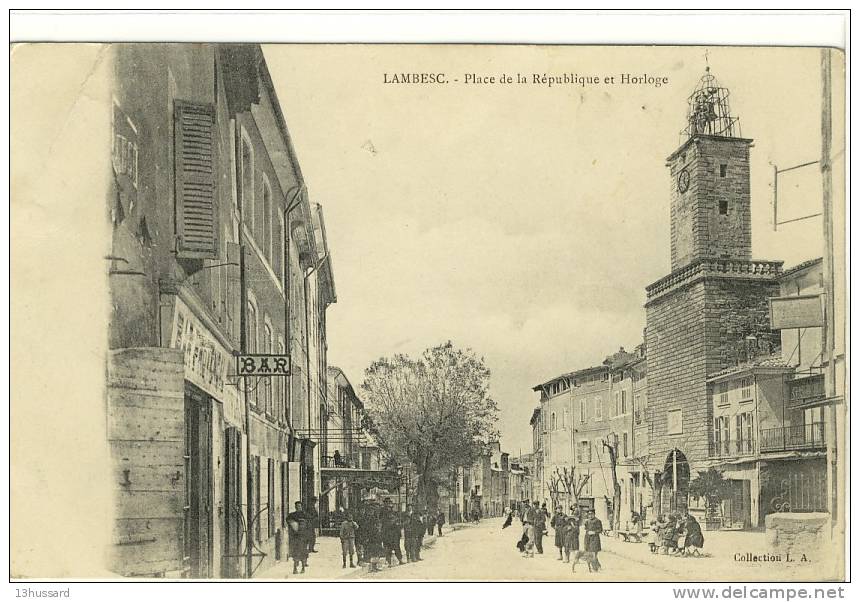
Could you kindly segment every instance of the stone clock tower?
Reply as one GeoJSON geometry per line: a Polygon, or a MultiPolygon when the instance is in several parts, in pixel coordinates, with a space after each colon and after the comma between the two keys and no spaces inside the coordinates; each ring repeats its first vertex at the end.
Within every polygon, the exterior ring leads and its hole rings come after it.
{"type": "Polygon", "coordinates": [[[685,134],[689,137],[667,160],[671,178],[671,263],[673,271],[702,258],[751,259],[750,195],[749,151],[753,140],[738,137],[738,119],[729,115],[728,90],[719,87],[711,73],[708,70],[691,97],[685,134]]]}
{"type": "Polygon", "coordinates": [[[782,262],[751,260],[750,139],[741,137],[738,118],[730,114],[728,89],[720,87],[708,69],[689,98],[683,142],[667,159],[671,184],[671,273],[646,288],[646,337],[648,372],[648,402],[651,412],[649,467],[655,486],[655,513],[686,507],[688,480],[713,462],[710,445],[714,422],[706,388],[709,375],[748,359],[739,354],[746,341],[755,340],[758,349],[778,351],[779,335],[769,330],[768,297],[778,295],[782,262]]]}

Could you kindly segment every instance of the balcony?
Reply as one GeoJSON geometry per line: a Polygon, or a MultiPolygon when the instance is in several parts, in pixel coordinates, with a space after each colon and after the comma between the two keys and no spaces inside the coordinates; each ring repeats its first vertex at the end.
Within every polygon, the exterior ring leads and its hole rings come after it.
{"type": "Polygon", "coordinates": [[[765,453],[792,451],[801,451],[820,450],[826,447],[824,423],[818,422],[804,425],[780,427],[761,430],[761,437],[760,452],[765,453]]]}
{"type": "Polygon", "coordinates": [[[322,468],[349,468],[358,467],[356,462],[352,462],[349,458],[341,456],[322,456],[322,468]]]}
{"type": "Polygon", "coordinates": [[[710,440],[709,445],[709,458],[736,458],[755,455],[757,453],[769,453],[793,451],[812,451],[825,449],[826,445],[824,423],[817,422],[805,425],[769,428],[760,430],[758,450],[754,439],[744,439],[710,440]]]}

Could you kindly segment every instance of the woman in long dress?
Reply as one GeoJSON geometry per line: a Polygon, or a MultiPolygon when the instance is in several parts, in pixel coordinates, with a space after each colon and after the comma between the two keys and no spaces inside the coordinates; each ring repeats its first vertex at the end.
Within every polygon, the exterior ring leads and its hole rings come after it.
{"type": "Polygon", "coordinates": [[[588,510],[587,517],[583,526],[585,530],[584,547],[588,557],[589,570],[595,572],[599,571],[601,567],[598,557],[598,553],[602,550],[600,537],[603,531],[603,527],[602,523],[595,515],[594,510],[588,510]]]}
{"type": "Polygon", "coordinates": [[[567,520],[560,506],[555,511],[555,513],[552,518],[550,524],[554,529],[554,543],[558,550],[559,555],[557,560],[563,560],[564,538],[563,530],[567,520]]]}
{"type": "Polygon", "coordinates": [[[700,551],[704,544],[704,537],[699,523],[688,511],[685,516],[685,550],[687,554],[700,555],[700,551]]]}
{"type": "Polygon", "coordinates": [[[302,506],[301,502],[295,502],[295,512],[288,514],[287,518],[289,529],[289,554],[293,561],[293,574],[298,573],[299,564],[301,564],[301,573],[304,573],[307,565],[308,549],[307,531],[309,522],[305,514],[302,510],[302,506]]]}

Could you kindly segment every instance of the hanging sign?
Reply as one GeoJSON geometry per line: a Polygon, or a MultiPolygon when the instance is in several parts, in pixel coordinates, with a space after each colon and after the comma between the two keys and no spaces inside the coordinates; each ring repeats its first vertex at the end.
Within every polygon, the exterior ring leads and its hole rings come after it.
{"type": "Polygon", "coordinates": [[[823,314],[821,296],[816,294],[774,298],[769,298],[771,328],[774,330],[819,327],[823,327],[823,314]]]}
{"type": "Polygon", "coordinates": [[[289,376],[290,372],[289,367],[290,363],[290,359],[288,355],[278,354],[241,354],[237,356],[237,376],[244,376],[266,377],[275,376],[289,376]]]}

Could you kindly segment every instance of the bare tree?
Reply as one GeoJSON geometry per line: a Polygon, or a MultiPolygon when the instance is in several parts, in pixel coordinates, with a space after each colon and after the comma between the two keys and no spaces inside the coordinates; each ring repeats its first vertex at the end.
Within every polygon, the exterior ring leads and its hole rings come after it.
{"type": "Polygon", "coordinates": [[[608,450],[610,467],[613,486],[613,510],[611,518],[610,530],[616,530],[620,521],[621,487],[617,475],[617,465],[618,445],[617,436],[611,434],[608,438],[603,440],[603,446],[608,450]]]}

